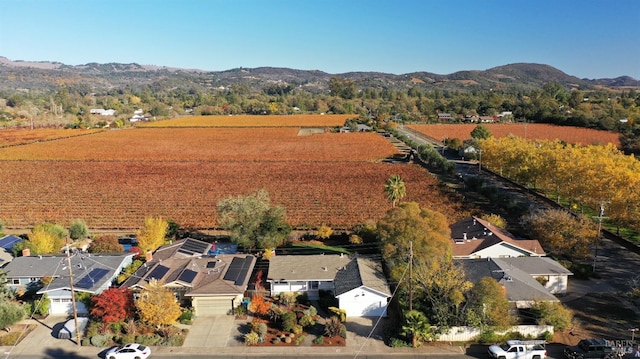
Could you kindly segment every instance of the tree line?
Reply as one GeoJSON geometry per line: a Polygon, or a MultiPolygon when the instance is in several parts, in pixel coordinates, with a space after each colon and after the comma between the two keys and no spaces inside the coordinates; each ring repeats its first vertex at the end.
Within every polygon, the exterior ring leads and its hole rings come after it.
{"type": "Polygon", "coordinates": [[[241,83],[224,88],[207,88],[198,84],[173,84],[155,83],[138,87],[130,86],[93,93],[88,85],[76,84],[62,86],[53,91],[44,90],[27,92],[11,91],[0,91],[0,99],[5,99],[3,106],[0,101],[0,127],[36,125],[88,127],[107,124],[103,117],[89,114],[92,107],[117,110],[116,120],[119,125],[126,125],[133,112],[138,109],[157,119],[188,115],[279,114],[316,113],[358,114],[362,120],[426,123],[438,121],[438,113],[451,113],[453,122],[464,121],[465,116],[495,116],[505,111],[513,113],[511,120],[576,126],[620,132],[623,150],[637,153],[640,149],[640,93],[634,89],[619,91],[605,89],[587,90],[570,89],[556,83],[547,83],[541,88],[530,90],[431,90],[417,84],[407,89],[395,89],[369,85],[359,87],[353,80],[334,77],[329,80],[327,91],[286,84],[270,84],[257,89],[241,83]]]}

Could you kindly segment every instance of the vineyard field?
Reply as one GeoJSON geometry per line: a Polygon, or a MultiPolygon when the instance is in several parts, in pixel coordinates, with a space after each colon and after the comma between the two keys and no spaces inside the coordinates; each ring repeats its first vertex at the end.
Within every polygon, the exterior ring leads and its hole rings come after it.
{"type": "Polygon", "coordinates": [[[0,195],[3,199],[0,215],[7,227],[28,228],[45,221],[68,224],[75,219],[82,219],[92,228],[138,228],[145,216],[158,215],[169,218],[189,228],[215,228],[216,202],[229,196],[248,194],[259,189],[265,189],[270,193],[273,203],[286,207],[288,222],[296,227],[316,227],[323,223],[336,228],[349,228],[357,223],[380,218],[391,207],[384,194],[383,184],[391,174],[400,174],[407,184],[407,200],[418,202],[441,211],[451,208],[449,215],[454,214],[452,205],[440,195],[436,180],[426,171],[418,166],[381,163],[317,162],[300,163],[290,162],[147,162],[114,162],[36,161],[28,162],[0,161],[0,170],[4,175],[0,180],[0,195]]]}
{"type": "MultiPolygon", "coordinates": [[[[613,144],[617,147],[620,147],[619,134],[606,131],[576,127],[564,126],[559,126],[547,124],[512,123],[514,124],[483,124],[490,132],[494,136],[499,138],[511,135],[528,139],[554,140],[558,139],[572,144],[593,145],[603,145],[609,143],[613,144]]],[[[426,124],[424,125],[407,125],[407,127],[413,129],[434,139],[440,141],[444,138],[457,138],[464,140],[471,138],[470,134],[479,124],[426,124]]]]}
{"type": "Polygon", "coordinates": [[[268,161],[374,161],[383,159],[397,153],[396,149],[380,135],[373,133],[325,133],[308,136],[298,136],[298,128],[224,128],[220,129],[170,128],[141,129],[114,130],[85,136],[32,144],[28,146],[11,147],[0,149],[0,160],[29,160],[156,161],[208,161],[213,160],[236,161],[259,160],[268,161]]]}
{"type": "Polygon", "coordinates": [[[102,129],[53,129],[46,128],[42,129],[0,129],[0,148],[4,147],[28,144],[31,143],[71,137],[73,137],[91,134],[103,131],[102,129]]]}
{"type": "Polygon", "coordinates": [[[288,222],[296,228],[316,228],[322,224],[345,229],[368,220],[379,220],[390,207],[383,190],[384,183],[391,174],[400,174],[407,186],[406,201],[415,201],[450,216],[459,215],[461,205],[443,192],[437,181],[427,170],[413,164],[390,164],[379,160],[399,153],[383,136],[373,133],[324,133],[298,137],[296,128],[137,128],[124,130],[113,130],[89,135],[0,149],[0,199],[0,218],[8,229],[27,229],[46,221],[68,226],[72,220],[83,219],[92,230],[131,230],[141,227],[145,216],[160,216],[174,220],[186,229],[216,229],[216,207],[219,200],[230,196],[247,195],[259,189],[267,189],[274,204],[285,206],[288,222]]]}
{"type": "Polygon", "coordinates": [[[329,115],[313,114],[305,114],[303,115],[240,115],[226,116],[222,115],[212,116],[195,116],[151,122],[144,122],[136,125],[140,127],[332,127],[343,126],[347,119],[357,118],[359,115],[349,114],[333,114],[329,115]]]}

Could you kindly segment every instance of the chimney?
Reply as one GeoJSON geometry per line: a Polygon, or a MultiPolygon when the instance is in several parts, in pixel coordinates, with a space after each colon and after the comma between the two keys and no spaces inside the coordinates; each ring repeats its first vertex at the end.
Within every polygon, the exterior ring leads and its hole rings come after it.
{"type": "Polygon", "coordinates": [[[466,242],[467,238],[467,233],[465,233],[467,232],[463,233],[463,240],[465,240],[466,242]]]}
{"type": "Polygon", "coordinates": [[[145,260],[146,258],[146,262],[148,262],[152,261],[153,258],[152,253],[149,249],[146,253],[145,260]]]}
{"type": "Polygon", "coordinates": [[[22,256],[30,256],[30,249],[28,248],[24,248],[22,251],[22,256]]]}

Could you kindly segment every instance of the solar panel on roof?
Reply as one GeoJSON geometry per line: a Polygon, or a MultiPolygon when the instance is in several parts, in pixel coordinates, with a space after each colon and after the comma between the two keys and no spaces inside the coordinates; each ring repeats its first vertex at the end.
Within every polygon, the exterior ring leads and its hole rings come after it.
{"type": "Polygon", "coordinates": [[[109,272],[109,270],[104,268],[94,268],[92,271],[82,278],[75,285],[80,288],[89,289],[91,288],[109,272]]]}
{"type": "Polygon", "coordinates": [[[234,285],[241,285],[245,280],[247,276],[252,263],[252,257],[246,257],[244,258],[234,258],[231,263],[223,279],[230,281],[234,281],[234,285]]]}
{"type": "Polygon", "coordinates": [[[238,257],[234,258],[230,264],[228,269],[223,278],[224,280],[235,281],[244,263],[244,258],[236,258],[238,257]]]}
{"type": "Polygon", "coordinates": [[[165,266],[161,265],[157,265],[147,277],[147,278],[152,279],[162,279],[166,274],[169,270],[169,268],[165,266]]]}
{"type": "Polygon", "coordinates": [[[207,251],[209,244],[205,242],[199,241],[197,240],[187,239],[180,247],[179,251],[185,253],[185,251],[190,253],[193,254],[203,254],[207,251]]]}
{"type": "Polygon", "coordinates": [[[236,279],[234,284],[237,285],[241,285],[245,280],[248,274],[250,267],[252,263],[252,259],[249,257],[245,257],[244,263],[236,279]]]}
{"type": "Polygon", "coordinates": [[[22,241],[23,239],[19,237],[11,235],[9,235],[0,239],[0,247],[5,249],[9,251],[11,251],[16,243],[22,241]]]}
{"type": "Polygon", "coordinates": [[[189,269],[187,269],[183,271],[179,277],[178,280],[182,281],[186,283],[192,283],[192,282],[195,278],[197,274],[198,273],[194,271],[189,269]]]}

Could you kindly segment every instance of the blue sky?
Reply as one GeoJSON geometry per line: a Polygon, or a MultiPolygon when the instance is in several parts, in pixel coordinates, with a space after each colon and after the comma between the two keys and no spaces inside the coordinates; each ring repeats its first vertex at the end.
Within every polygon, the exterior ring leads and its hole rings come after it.
{"type": "Polygon", "coordinates": [[[640,0],[388,0],[101,0],[0,0],[0,55],[13,60],[38,61],[56,61],[72,65],[94,62],[134,63],[218,71],[241,67],[251,68],[265,66],[324,71],[333,74],[355,71],[373,71],[400,74],[419,71],[447,74],[463,70],[482,70],[517,62],[549,64],[568,74],[583,78],[610,78],[627,75],[640,80],[640,0]]]}

